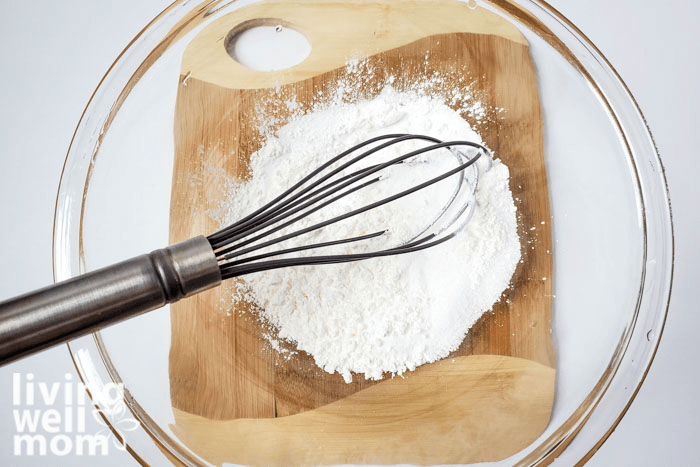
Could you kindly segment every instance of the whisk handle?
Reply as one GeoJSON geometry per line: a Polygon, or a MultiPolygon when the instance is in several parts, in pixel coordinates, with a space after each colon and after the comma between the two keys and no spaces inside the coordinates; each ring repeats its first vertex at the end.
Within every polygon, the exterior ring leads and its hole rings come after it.
{"type": "Polygon", "coordinates": [[[0,303],[0,366],[38,351],[80,336],[125,319],[163,306],[215,286],[222,282],[218,264],[208,240],[200,236],[56,284],[0,303]]]}

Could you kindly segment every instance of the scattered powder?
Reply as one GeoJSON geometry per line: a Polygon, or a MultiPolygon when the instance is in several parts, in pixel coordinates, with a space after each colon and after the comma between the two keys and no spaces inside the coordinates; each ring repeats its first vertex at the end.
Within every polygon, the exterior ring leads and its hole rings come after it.
{"type": "MultiPolygon", "coordinates": [[[[313,356],[318,366],[330,373],[339,372],[350,383],[353,372],[377,380],[387,373],[398,374],[444,357],[459,346],[469,329],[483,313],[491,309],[508,286],[520,257],[520,243],[517,233],[516,210],[510,190],[508,168],[496,159],[489,171],[482,170],[478,182],[476,210],[468,226],[456,237],[438,246],[421,252],[344,264],[287,268],[244,276],[236,298],[254,302],[278,336],[313,356]]],[[[269,131],[262,148],[251,156],[249,180],[234,183],[219,215],[222,226],[236,221],[307,174],[310,168],[319,166],[331,156],[375,135],[390,133],[427,134],[443,140],[481,140],[460,114],[446,105],[447,100],[428,95],[424,90],[398,91],[388,82],[376,98],[347,101],[347,90],[339,85],[335,97],[304,112],[299,112],[275,132],[269,131]]],[[[403,211],[414,215],[400,216],[387,212],[371,215],[385,217],[391,232],[400,236],[414,229],[423,212],[430,205],[403,211]]],[[[333,238],[342,238],[348,235],[343,229],[365,229],[361,224],[325,228],[325,233],[333,238]]],[[[411,202],[437,205],[439,210],[441,192],[437,190],[411,202]]],[[[274,349],[280,349],[279,342],[268,336],[274,349]]],[[[296,101],[290,101],[287,106],[296,108],[296,101]]],[[[347,67],[361,67],[356,61],[347,67]]]]}

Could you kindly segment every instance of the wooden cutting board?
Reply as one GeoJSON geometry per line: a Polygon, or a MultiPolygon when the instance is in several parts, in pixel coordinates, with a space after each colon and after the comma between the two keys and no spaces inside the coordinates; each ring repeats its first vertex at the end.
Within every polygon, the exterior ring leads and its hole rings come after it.
{"type": "Polygon", "coordinates": [[[432,464],[499,460],[517,452],[539,437],[548,423],[553,401],[555,365],[551,331],[552,254],[548,194],[543,154],[543,132],[536,77],[526,41],[514,27],[493,13],[455,1],[391,1],[360,2],[303,0],[292,2],[273,1],[247,6],[219,18],[197,34],[184,53],[175,116],[175,160],[171,206],[170,237],[171,243],[218,230],[208,211],[217,209],[223,197],[223,178],[247,176],[245,162],[264,142],[254,122],[257,114],[276,112],[281,126],[285,121],[284,101],[294,96],[303,109],[346,74],[346,60],[364,56],[375,73],[363,83],[362,93],[369,98],[378,92],[388,76],[395,76],[395,87],[408,86],[438,71],[445,80],[442,90],[467,89],[483,103],[487,114],[464,116],[511,171],[511,189],[516,199],[523,258],[503,299],[474,326],[460,347],[445,360],[422,367],[399,378],[371,381],[356,376],[350,384],[317,368],[310,356],[301,352],[287,359],[271,348],[265,336],[270,330],[245,303],[231,303],[234,282],[171,306],[172,343],[170,354],[171,399],[175,417],[174,432],[194,452],[216,465],[225,462],[256,465],[325,465],[341,463],[395,463],[432,464]],[[225,44],[232,31],[256,25],[280,23],[304,33],[312,46],[311,54],[304,62],[280,72],[257,72],[244,67],[227,55],[225,44]]]}

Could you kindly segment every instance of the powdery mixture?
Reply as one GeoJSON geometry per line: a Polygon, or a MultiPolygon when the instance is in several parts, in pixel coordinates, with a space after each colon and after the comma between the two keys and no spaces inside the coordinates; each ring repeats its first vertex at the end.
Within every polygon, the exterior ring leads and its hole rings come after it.
{"type": "MultiPolygon", "coordinates": [[[[455,238],[439,246],[417,253],[337,265],[288,268],[244,276],[247,289],[237,292],[258,305],[263,316],[278,332],[278,337],[295,343],[297,348],[312,355],[318,366],[330,373],[339,372],[347,382],[352,381],[352,373],[364,374],[367,378],[380,379],[385,373],[398,374],[444,357],[459,346],[469,329],[483,313],[491,309],[508,286],[520,257],[520,243],[517,233],[516,210],[510,190],[508,168],[496,159],[490,170],[481,172],[478,185],[476,210],[468,226],[455,238]]],[[[337,100],[317,106],[305,115],[299,115],[268,138],[263,147],[250,158],[251,180],[234,185],[223,207],[222,225],[236,221],[273,195],[306,175],[310,168],[321,165],[328,157],[375,135],[390,133],[426,134],[445,140],[468,140],[480,142],[480,138],[457,112],[453,111],[440,99],[413,92],[399,92],[388,85],[377,98],[351,103],[337,100]]],[[[415,227],[417,209],[412,209],[413,217],[382,213],[391,229],[400,233],[415,227]]],[[[413,202],[441,206],[440,193],[435,192],[413,202]]],[[[344,237],[330,225],[326,233],[331,237],[344,237]]],[[[361,225],[349,226],[362,230],[361,225]]]]}

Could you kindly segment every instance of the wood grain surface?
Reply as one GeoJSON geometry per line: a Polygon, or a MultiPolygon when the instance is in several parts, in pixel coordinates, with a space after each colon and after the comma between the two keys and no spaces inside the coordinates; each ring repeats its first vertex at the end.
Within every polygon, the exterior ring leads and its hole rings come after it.
{"type": "Polygon", "coordinates": [[[171,243],[214,231],[219,227],[208,212],[220,207],[223,178],[248,176],[245,161],[264,143],[255,121],[260,114],[275,113],[281,126],[286,121],[284,101],[292,96],[306,109],[319,93],[329,92],[348,73],[340,59],[363,56],[372,72],[357,95],[371,98],[392,75],[396,88],[408,87],[436,72],[446,79],[438,93],[467,87],[484,104],[486,115],[465,117],[510,169],[511,186],[517,205],[523,258],[503,299],[473,327],[460,347],[443,361],[424,366],[405,378],[413,396],[396,399],[398,380],[370,381],[357,376],[347,385],[340,375],[324,373],[303,351],[288,359],[272,348],[264,335],[272,332],[245,303],[232,303],[234,282],[171,306],[172,342],[170,356],[171,400],[177,417],[174,431],[193,451],[215,462],[242,462],[257,465],[286,465],[293,458],[300,464],[355,462],[431,464],[445,461],[440,447],[458,439],[476,439],[456,451],[450,462],[500,459],[520,450],[539,436],[549,420],[553,396],[555,359],[551,333],[552,262],[549,205],[543,150],[543,132],[536,77],[526,41],[507,22],[479,8],[473,10],[458,2],[327,2],[300,1],[290,10],[288,2],[264,2],[220,18],[193,40],[184,56],[175,117],[175,163],[171,204],[171,243]],[[224,53],[203,61],[197,51],[224,47],[227,33],[251,18],[284,18],[311,39],[313,65],[265,75],[259,81],[224,53]],[[316,21],[334,25],[333,54],[323,61],[324,47],[317,47],[316,21]],[[332,415],[338,407],[345,407],[342,417],[353,419],[351,410],[357,410],[358,418],[352,429],[325,436],[324,423],[339,425],[332,415]],[[396,418],[414,419],[417,410],[432,429],[397,433],[396,418]],[[445,410],[433,410],[434,391],[445,395],[445,410]],[[372,420],[358,416],[369,404],[379,415],[372,420]],[[365,440],[352,449],[342,432],[365,440]],[[425,443],[414,449],[400,447],[419,438],[425,443]],[[259,458],[246,444],[263,443],[259,458]],[[462,397],[467,386],[480,394],[478,398],[462,397]],[[243,441],[222,446],[214,440],[235,439],[243,441]],[[399,40],[388,32],[403,30],[399,40]],[[228,421],[242,419],[271,419],[264,421],[228,421]],[[461,29],[445,31],[445,23],[461,29]],[[519,436],[505,435],[515,429],[519,436]],[[308,443],[317,436],[320,444],[308,443]],[[450,377],[436,377],[446,371],[450,377]]]}
{"type": "Polygon", "coordinates": [[[416,464],[459,464],[494,460],[494,455],[504,458],[516,453],[520,447],[529,443],[534,432],[540,433],[545,429],[548,419],[541,416],[551,408],[554,369],[528,360],[498,356],[485,355],[456,358],[425,366],[404,378],[395,378],[314,410],[286,417],[271,419],[242,419],[215,421],[175,409],[174,433],[213,464],[228,462],[244,465],[279,465],[290,466],[357,464],[390,464],[401,462],[416,464]]]}

